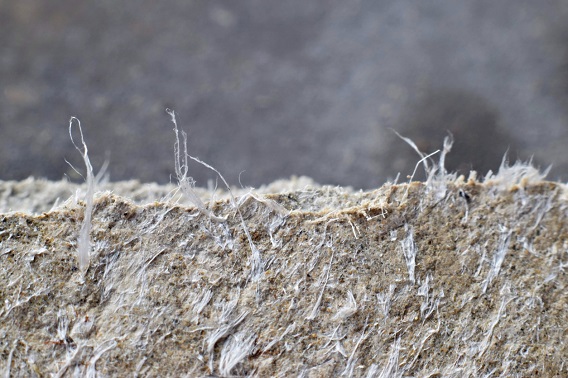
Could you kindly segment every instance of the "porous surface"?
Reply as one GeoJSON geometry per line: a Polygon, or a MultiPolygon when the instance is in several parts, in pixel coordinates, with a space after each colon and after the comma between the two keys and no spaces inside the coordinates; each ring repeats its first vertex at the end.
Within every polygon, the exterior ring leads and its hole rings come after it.
{"type": "MultiPolygon", "coordinates": [[[[564,184],[542,181],[525,169],[522,175],[504,173],[482,182],[464,178],[384,186],[368,193],[315,185],[292,186],[286,191],[236,193],[234,202],[222,196],[209,205],[214,214],[227,220],[217,222],[190,206],[170,200],[143,204],[107,191],[96,194],[92,220],[90,266],[85,273],[78,268],[77,240],[85,209],[83,201],[68,200],[61,205],[0,214],[0,371],[13,377],[54,376],[282,376],[320,377],[345,375],[371,377],[566,376],[568,313],[566,290],[568,259],[567,191],[564,184]]],[[[4,190],[14,182],[0,184],[4,190]]]]}

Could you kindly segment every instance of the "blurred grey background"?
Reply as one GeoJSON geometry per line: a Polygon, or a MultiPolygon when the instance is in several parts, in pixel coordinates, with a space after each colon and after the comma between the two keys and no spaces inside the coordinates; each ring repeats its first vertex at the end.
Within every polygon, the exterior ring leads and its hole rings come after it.
{"type": "MultiPolygon", "coordinates": [[[[462,172],[496,170],[507,149],[511,160],[531,158],[542,167],[554,164],[549,178],[567,180],[568,174],[568,1],[405,1],[284,0],[204,1],[74,1],[0,0],[0,179],[23,179],[31,175],[53,179],[74,175],[65,160],[82,169],[82,160],[67,136],[70,115],[80,118],[95,170],[109,157],[111,181],[134,178],[144,181],[168,182],[173,171],[173,131],[165,108],[176,109],[180,126],[188,132],[190,153],[218,168],[232,184],[237,184],[240,172],[243,185],[258,185],[292,175],[309,175],[320,183],[369,188],[381,185],[386,179],[410,174],[419,157],[391,129],[411,138],[427,153],[438,149],[449,129],[457,140],[447,162],[450,169],[462,172]]],[[[214,175],[195,164],[189,172],[203,186],[214,175]]]]}

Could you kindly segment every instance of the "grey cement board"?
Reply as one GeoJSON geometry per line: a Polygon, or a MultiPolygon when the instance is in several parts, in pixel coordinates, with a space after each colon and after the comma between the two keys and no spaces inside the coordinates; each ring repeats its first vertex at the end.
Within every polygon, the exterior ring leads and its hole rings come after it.
{"type": "Polygon", "coordinates": [[[568,375],[567,354],[568,305],[566,293],[568,257],[568,192],[565,184],[548,182],[532,166],[503,166],[499,173],[479,180],[436,172],[427,182],[395,185],[388,183],[378,189],[364,192],[297,181],[276,183],[267,192],[234,190],[234,201],[222,193],[203,211],[177,202],[177,195],[157,201],[151,199],[171,192],[171,187],[143,186],[132,182],[108,184],[95,194],[87,239],[81,237],[89,212],[84,203],[85,186],[37,180],[0,183],[0,374],[11,377],[137,376],[142,377],[482,377],[564,377],[568,375]],[[78,258],[84,245],[89,247],[87,263],[83,268],[78,258]],[[77,194],[53,206],[54,198],[78,190],[77,194]]]}

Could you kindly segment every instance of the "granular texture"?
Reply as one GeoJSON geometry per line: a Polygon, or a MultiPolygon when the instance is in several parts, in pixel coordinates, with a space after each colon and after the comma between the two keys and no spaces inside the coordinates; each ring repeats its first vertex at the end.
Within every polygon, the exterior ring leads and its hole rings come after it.
{"type": "Polygon", "coordinates": [[[563,184],[532,179],[527,175],[507,176],[506,170],[489,180],[440,179],[424,183],[388,184],[374,191],[364,192],[314,185],[276,193],[240,192],[233,201],[224,196],[208,204],[211,212],[226,221],[215,220],[195,208],[170,201],[141,204],[109,192],[96,194],[92,216],[90,264],[86,272],[78,268],[77,239],[84,215],[84,203],[70,200],[41,214],[9,212],[0,214],[0,370],[10,377],[55,376],[214,376],[387,377],[568,376],[568,309],[566,293],[568,258],[567,190],[563,184]]]}

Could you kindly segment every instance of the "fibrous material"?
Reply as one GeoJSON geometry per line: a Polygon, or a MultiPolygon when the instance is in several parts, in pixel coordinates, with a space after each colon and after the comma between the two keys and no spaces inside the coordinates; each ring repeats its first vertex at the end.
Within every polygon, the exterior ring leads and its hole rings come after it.
{"type": "Polygon", "coordinates": [[[219,192],[213,201],[200,190],[207,212],[178,201],[173,187],[146,186],[127,183],[107,184],[94,197],[90,235],[91,251],[89,268],[84,272],[79,269],[77,241],[85,214],[85,204],[79,195],[64,197],[86,187],[32,180],[22,183],[0,182],[0,372],[13,377],[48,376],[279,376],[322,377],[327,376],[388,377],[566,376],[568,309],[566,290],[568,259],[568,193],[564,184],[544,181],[533,168],[516,164],[482,180],[441,176],[424,183],[387,184],[374,191],[356,192],[346,188],[320,186],[304,179],[258,191],[233,191],[234,200],[219,192]],[[18,212],[17,193],[24,193],[22,212],[18,212]]]}

